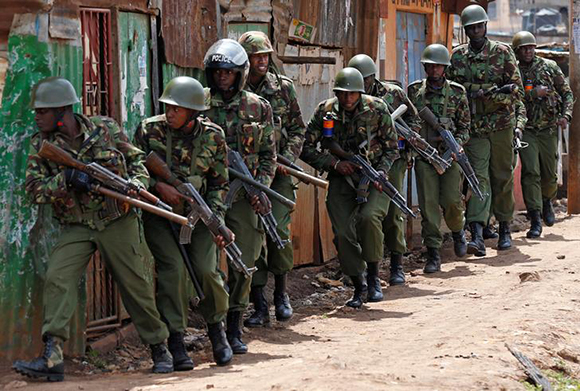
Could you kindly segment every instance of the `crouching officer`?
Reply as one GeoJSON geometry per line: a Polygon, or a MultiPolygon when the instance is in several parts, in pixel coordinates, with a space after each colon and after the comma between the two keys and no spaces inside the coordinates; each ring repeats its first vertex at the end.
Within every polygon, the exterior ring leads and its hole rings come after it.
{"type": "MultiPolygon", "coordinates": [[[[223,220],[226,211],[225,197],[229,188],[225,137],[221,128],[202,116],[200,112],[207,111],[203,86],[193,78],[183,76],[175,78],[168,83],[159,101],[165,103],[165,114],[145,119],[136,131],[136,145],[146,153],[155,152],[165,161],[175,178],[182,182],[188,182],[193,185],[219,219],[223,220]]],[[[144,213],[143,219],[147,243],[155,258],[157,273],[157,307],[170,331],[168,345],[174,359],[175,370],[188,370],[193,368],[193,362],[187,355],[183,340],[183,333],[187,324],[188,314],[187,278],[183,260],[175,235],[169,221],[151,213],[144,213]]],[[[217,248],[207,227],[199,220],[192,233],[191,241],[185,248],[205,296],[199,303],[199,309],[207,323],[215,362],[220,365],[228,364],[232,357],[232,351],[225,337],[224,322],[228,307],[228,296],[217,268],[217,248]]],[[[189,214],[191,208],[183,200],[174,186],[153,176],[150,183],[152,191],[156,193],[178,213],[189,214]]]]}
{"type": "MultiPolygon", "coordinates": [[[[445,221],[452,233],[455,254],[459,257],[466,256],[467,245],[463,228],[465,223],[463,202],[461,191],[461,171],[459,165],[455,162],[440,176],[430,163],[418,156],[415,163],[419,203],[422,217],[422,239],[428,251],[428,259],[424,269],[425,274],[440,271],[441,265],[440,250],[443,238],[440,229],[441,216],[440,207],[443,211],[445,221]]],[[[426,106],[438,117],[441,124],[450,130],[459,145],[465,144],[469,138],[470,115],[468,102],[465,90],[460,84],[445,79],[445,68],[450,65],[449,52],[445,46],[438,44],[431,44],[423,51],[421,60],[428,78],[410,84],[408,88],[409,97],[419,111],[426,106]]],[[[443,154],[447,149],[435,130],[424,124],[420,135],[443,154]]]]}
{"type": "MultiPolygon", "coordinates": [[[[400,105],[405,104],[408,108],[402,118],[414,131],[419,132],[420,128],[420,122],[415,108],[410,102],[404,90],[393,83],[382,82],[376,78],[377,69],[374,61],[368,55],[358,54],[349,61],[348,66],[358,69],[364,77],[365,89],[366,94],[383,99],[392,111],[396,110],[400,105]]],[[[383,230],[385,237],[385,243],[391,255],[389,285],[401,285],[405,283],[405,277],[403,267],[403,255],[407,250],[405,235],[403,212],[391,202],[387,215],[383,223],[383,230]]],[[[400,156],[393,164],[389,172],[389,180],[399,192],[402,192],[403,184],[407,168],[412,162],[412,156],[403,147],[399,149],[400,156]]]]}
{"type": "Polygon", "coordinates": [[[148,252],[140,225],[139,217],[133,209],[123,204],[107,202],[102,195],[90,191],[91,180],[86,173],[70,168],[63,168],[37,155],[43,139],[55,144],[84,163],[95,162],[114,171],[123,177],[144,186],[148,186],[149,176],[142,162],[145,154],[130,143],[126,135],[114,120],[106,117],[88,117],[73,113],[72,105],[79,102],[73,87],[67,79],[52,77],[40,81],[33,90],[32,103],[35,110],[35,120],[40,132],[34,135],[31,143],[33,149],[28,161],[26,176],[26,189],[34,203],[52,205],[54,215],[61,225],[62,231],[48,261],[44,287],[42,336],[45,346],[42,355],[32,361],[16,361],[13,366],[16,371],[29,377],[46,378],[50,381],[61,381],[64,377],[63,342],[69,338],[69,322],[77,306],[78,283],[95,251],[99,250],[102,258],[118,285],[124,305],[130,315],[143,342],[151,346],[154,373],[173,372],[173,360],[164,342],[169,333],[156,308],[153,286],[145,277],[144,258],[148,252]]]}
{"type": "MultiPolygon", "coordinates": [[[[271,106],[266,100],[255,94],[243,89],[248,75],[249,65],[248,57],[242,46],[236,41],[229,39],[222,39],[211,46],[204,59],[210,109],[206,112],[206,116],[225,130],[228,147],[240,153],[250,172],[256,180],[267,186],[271,185],[276,169],[276,151],[271,106]]],[[[242,252],[242,259],[248,268],[253,267],[260,254],[265,234],[259,225],[257,212],[261,210],[262,206],[257,196],[249,198],[245,190],[240,189],[227,212],[225,218],[226,223],[236,236],[236,242],[242,252]]],[[[242,316],[249,303],[251,280],[230,266],[228,272],[228,284],[230,297],[227,318],[227,337],[234,354],[243,354],[247,352],[247,346],[241,339],[242,334],[241,325],[242,316]]]]}
{"type": "Polygon", "coordinates": [[[360,178],[357,165],[347,160],[342,160],[336,155],[323,152],[316,147],[319,142],[326,144],[323,127],[327,133],[330,126],[329,121],[333,122],[333,136],[327,135],[346,153],[360,153],[359,146],[366,142],[367,157],[371,165],[385,176],[389,171],[393,162],[398,156],[397,150],[390,147],[389,141],[396,141],[396,136],[392,127],[391,117],[385,102],[380,99],[364,94],[364,81],[361,73],[356,68],[346,67],[336,75],[334,89],[336,97],[322,102],[317,107],[308,125],[304,147],[301,158],[317,170],[328,171],[329,186],[326,203],[334,234],[339,259],[343,273],[351,278],[355,289],[353,298],[345,304],[355,308],[362,306],[368,280],[368,301],[382,301],[382,291],[378,275],[380,263],[384,255],[382,222],[387,214],[390,200],[377,184],[368,188],[367,202],[360,203],[356,200],[361,194],[357,191],[360,178]],[[364,277],[365,269],[368,277],[366,282],[364,277]]]}
{"type": "MultiPolygon", "coordinates": [[[[277,145],[277,153],[293,162],[300,156],[304,139],[305,128],[293,83],[290,79],[270,70],[270,54],[274,51],[267,35],[259,31],[250,31],[242,35],[239,40],[249,57],[250,67],[246,88],[266,99],[273,109],[275,134],[277,145]]],[[[267,301],[263,291],[268,279],[268,272],[273,273],[275,284],[274,295],[275,315],[277,320],[282,321],[289,320],[293,312],[286,289],[287,273],[293,268],[293,248],[290,239],[290,228],[291,218],[289,209],[276,200],[272,199],[272,212],[278,224],[277,231],[281,239],[289,241],[283,249],[279,249],[275,243],[267,236],[267,251],[263,251],[257,263],[258,271],[252,275],[251,299],[256,311],[243,323],[249,327],[261,326],[270,322],[267,301]]],[[[294,183],[283,167],[278,166],[271,188],[292,201],[296,199],[294,183]]]]}
{"type": "Polygon", "coordinates": [[[574,102],[572,91],[561,70],[554,61],[535,56],[536,39],[530,32],[522,31],[514,36],[512,46],[516,54],[525,89],[524,102],[528,120],[523,133],[523,141],[529,143],[527,147],[520,150],[522,165],[521,185],[525,203],[531,222],[531,228],[527,233],[527,238],[535,238],[540,236],[542,231],[542,212],[544,223],[548,226],[552,226],[555,221],[552,199],[557,195],[557,161],[558,127],[566,128],[571,119],[574,102]]]}

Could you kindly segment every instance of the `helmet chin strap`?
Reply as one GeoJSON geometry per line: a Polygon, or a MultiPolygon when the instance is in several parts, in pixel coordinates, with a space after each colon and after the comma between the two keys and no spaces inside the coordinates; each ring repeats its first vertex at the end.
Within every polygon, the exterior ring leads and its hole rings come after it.
{"type": "Polygon", "coordinates": [[[194,110],[185,123],[182,127],[182,128],[180,129],[185,130],[193,128],[194,125],[197,118],[199,117],[200,113],[199,111],[195,110],[194,110]]]}

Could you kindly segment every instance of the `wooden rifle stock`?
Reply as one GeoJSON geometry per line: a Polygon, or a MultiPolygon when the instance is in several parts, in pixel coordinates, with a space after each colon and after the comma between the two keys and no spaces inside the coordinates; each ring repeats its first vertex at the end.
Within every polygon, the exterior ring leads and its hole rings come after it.
{"type": "Polygon", "coordinates": [[[61,148],[45,140],[42,141],[41,148],[38,153],[39,156],[46,159],[54,162],[60,165],[69,167],[84,171],[86,167],[86,164],[81,162],[74,158],[67,152],[61,148]]]}

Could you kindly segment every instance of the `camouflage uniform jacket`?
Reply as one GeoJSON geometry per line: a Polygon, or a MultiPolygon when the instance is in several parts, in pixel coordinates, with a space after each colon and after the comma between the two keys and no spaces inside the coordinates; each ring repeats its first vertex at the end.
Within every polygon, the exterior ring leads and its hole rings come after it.
{"type": "Polygon", "coordinates": [[[494,85],[500,87],[512,83],[517,85],[519,98],[523,100],[523,87],[515,56],[512,49],[508,45],[495,41],[487,40],[480,52],[474,52],[469,44],[462,44],[454,50],[451,59],[451,66],[447,68],[446,73],[447,78],[464,86],[467,92],[472,111],[471,120],[471,136],[484,136],[495,131],[515,127],[515,108],[513,103],[516,97],[512,94],[495,93],[485,97],[474,99],[472,95],[481,89],[485,91],[494,85]]]}
{"type": "MultiPolygon", "coordinates": [[[[227,152],[223,130],[203,116],[198,117],[191,133],[185,134],[181,131],[172,130],[167,123],[165,114],[145,119],[139,126],[135,135],[135,144],[147,154],[153,151],[166,161],[172,172],[180,181],[191,183],[202,196],[215,214],[223,220],[226,211],[225,198],[229,189],[227,163],[227,152]]],[[[156,178],[152,176],[151,181],[152,189],[156,178]]],[[[184,212],[189,213],[188,206],[184,212]]]]}
{"type": "Polygon", "coordinates": [[[539,132],[545,130],[550,131],[556,130],[556,121],[565,116],[570,122],[574,103],[572,91],[561,70],[554,61],[535,56],[532,62],[529,66],[524,66],[520,62],[520,70],[522,74],[522,78],[526,87],[524,102],[526,109],[528,121],[525,130],[539,132]],[[544,86],[548,88],[547,96],[542,98],[538,98],[534,86],[544,86]]]}
{"type": "Polygon", "coordinates": [[[274,134],[272,111],[270,104],[263,98],[248,91],[241,91],[228,101],[224,101],[221,95],[206,88],[210,109],[203,114],[223,129],[226,135],[226,140],[228,147],[240,153],[249,169],[257,180],[266,185],[271,185],[276,169],[276,150],[274,134]]]}
{"type": "Polygon", "coordinates": [[[274,122],[275,135],[277,146],[277,153],[285,157],[291,161],[295,161],[300,155],[304,139],[306,129],[303,121],[294,86],[292,80],[286,77],[269,72],[255,88],[248,83],[246,85],[248,90],[255,93],[268,101],[272,107],[274,122]]]}
{"type": "Polygon", "coordinates": [[[372,138],[367,148],[369,161],[375,169],[388,172],[392,164],[399,156],[397,150],[390,147],[389,141],[398,140],[393,127],[389,111],[383,100],[362,93],[359,102],[354,112],[348,113],[341,108],[336,97],[322,102],[317,107],[308,125],[303,152],[301,158],[317,170],[331,171],[338,159],[330,154],[321,152],[317,148],[317,143],[322,140],[323,128],[323,118],[328,111],[334,115],[334,138],[345,152],[359,153],[358,145],[372,138]]]}
{"type": "Polygon", "coordinates": [[[31,140],[32,150],[28,160],[26,175],[26,189],[31,195],[33,202],[39,204],[51,204],[56,218],[61,224],[82,223],[94,229],[102,230],[111,221],[118,217],[117,203],[97,193],[91,192],[79,192],[66,186],[64,171],[57,164],[42,158],[38,154],[42,141],[46,140],[60,147],[82,162],[87,163],[95,162],[104,167],[140,185],[147,187],[149,180],[149,176],[143,164],[144,153],[130,143],[127,136],[113,119],[105,117],[89,117],[74,114],[80,126],[80,138],[82,142],[80,149],[75,151],[69,143],[68,138],[59,132],[47,133],[36,133],[31,140]]]}
{"type": "MultiPolygon", "coordinates": [[[[470,116],[468,101],[464,87],[457,83],[446,80],[442,88],[435,88],[428,83],[426,79],[414,82],[408,86],[408,94],[409,98],[414,104],[418,110],[428,107],[440,120],[441,124],[447,129],[451,131],[457,141],[461,146],[469,140],[470,116]],[[445,102],[447,98],[447,106],[445,102]]],[[[436,130],[430,128],[428,125],[423,123],[420,133],[422,137],[426,140],[442,154],[447,150],[444,142],[435,139],[439,136],[436,130]]]]}

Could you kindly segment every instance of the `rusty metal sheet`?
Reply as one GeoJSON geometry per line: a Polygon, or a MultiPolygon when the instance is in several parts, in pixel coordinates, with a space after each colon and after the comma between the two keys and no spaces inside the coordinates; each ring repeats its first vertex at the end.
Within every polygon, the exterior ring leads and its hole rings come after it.
{"type": "Polygon", "coordinates": [[[52,9],[49,15],[49,34],[52,38],[67,39],[77,39],[81,34],[81,24],[78,12],[78,7],[74,7],[56,7],[52,9]]]}
{"type": "Polygon", "coordinates": [[[165,55],[167,63],[189,68],[202,68],[204,55],[208,48],[217,40],[218,36],[216,17],[216,0],[164,0],[162,11],[162,34],[165,47],[165,55]]]}

